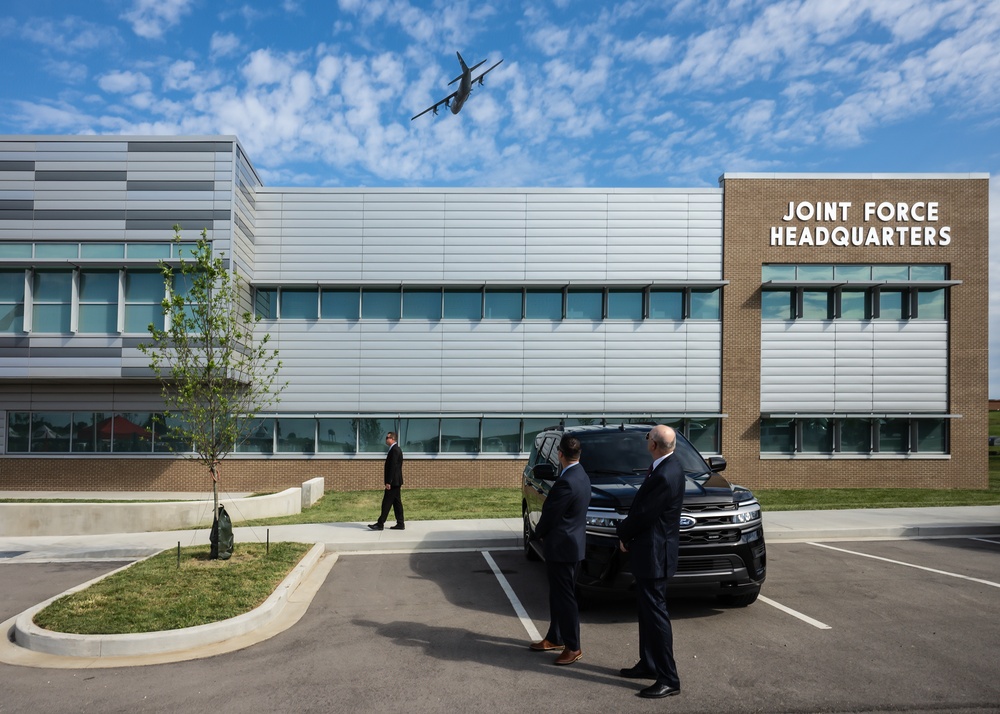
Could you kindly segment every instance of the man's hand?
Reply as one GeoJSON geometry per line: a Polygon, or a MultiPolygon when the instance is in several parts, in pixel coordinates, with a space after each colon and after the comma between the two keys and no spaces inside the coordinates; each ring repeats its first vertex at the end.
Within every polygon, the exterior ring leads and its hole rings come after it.
{"type": "Polygon", "coordinates": [[[627,553],[628,551],[623,541],[619,540],[619,548],[622,553],[627,553]]]}
{"type": "Polygon", "coordinates": [[[385,486],[385,490],[390,490],[391,486],[390,484],[386,483],[385,486]]]}

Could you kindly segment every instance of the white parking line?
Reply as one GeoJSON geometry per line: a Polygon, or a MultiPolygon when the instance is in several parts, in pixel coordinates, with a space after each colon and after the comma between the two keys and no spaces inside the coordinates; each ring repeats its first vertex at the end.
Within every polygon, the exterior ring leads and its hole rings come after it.
{"type": "Polygon", "coordinates": [[[983,538],[969,537],[968,539],[981,542],[1000,545],[1000,540],[994,540],[983,538]]]}
{"type": "Polygon", "coordinates": [[[501,587],[507,596],[529,637],[533,641],[540,641],[542,638],[514,591],[489,552],[485,550],[481,552],[495,575],[501,587]]]}
{"type": "Polygon", "coordinates": [[[832,629],[830,626],[792,609],[775,601],[758,594],[758,600],[778,609],[819,629],[832,629]]]}
{"type": "Polygon", "coordinates": [[[895,560],[840,548],[821,543],[816,543],[812,542],[808,545],[811,545],[845,553],[878,560],[889,563],[913,568],[933,573],[975,582],[994,587],[1000,588],[1000,583],[967,576],[959,574],[895,560]]]}

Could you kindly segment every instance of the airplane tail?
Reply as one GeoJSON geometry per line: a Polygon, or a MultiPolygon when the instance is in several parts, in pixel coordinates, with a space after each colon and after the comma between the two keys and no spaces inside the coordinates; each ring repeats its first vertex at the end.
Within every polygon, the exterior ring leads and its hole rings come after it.
{"type": "Polygon", "coordinates": [[[461,65],[463,72],[470,70],[459,52],[455,52],[461,65]]]}

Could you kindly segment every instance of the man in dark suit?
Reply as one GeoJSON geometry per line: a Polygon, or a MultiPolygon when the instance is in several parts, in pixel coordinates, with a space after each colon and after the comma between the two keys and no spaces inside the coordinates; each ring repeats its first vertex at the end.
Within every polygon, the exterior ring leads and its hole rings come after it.
{"type": "Polygon", "coordinates": [[[403,455],[401,449],[397,443],[397,434],[389,431],[384,439],[388,447],[384,468],[384,492],[380,516],[377,522],[368,526],[371,530],[382,531],[391,507],[397,523],[389,528],[393,530],[405,530],[403,507],[401,501],[401,487],[403,483],[402,472],[403,455]]]}
{"type": "Polygon", "coordinates": [[[549,586],[550,627],[543,639],[530,645],[533,651],[563,650],[554,662],[558,665],[569,665],[581,658],[579,612],[575,589],[579,565],[585,554],[586,514],[590,502],[591,486],[589,477],[579,462],[581,443],[576,437],[564,435],[558,448],[558,455],[562,469],[544,502],[540,518],[535,530],[535,536],[541,539],[549,586]]]}
{"type": "Polygon", "coordinates": [[[635,666],[621,670],[622,677],[656,679],[654,684],[641,690],[638,695],[645,698],[659,698],[679,694],[680,684],[673,654],[672,629],[666,605],[667,580],[675,573],[678,559],[680,518],[685,486],[685,478],[681,464],[673,453],[676,443],[676,431],[664,425],[656,425],[646,436],[648,449],[653,459],[649,473],[636,494],[627,516],[617,527],[621,551],[630,553],[631,570],[636,579],[640,661],[635,666]]]}

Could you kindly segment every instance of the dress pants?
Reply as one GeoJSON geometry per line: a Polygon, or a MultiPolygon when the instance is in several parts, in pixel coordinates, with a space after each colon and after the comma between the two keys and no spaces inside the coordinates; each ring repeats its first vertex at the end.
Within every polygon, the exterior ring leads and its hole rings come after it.
{"type": "Polygon", "coordinates": [[[385,523],[391,507],[397,524],[404,525],[404,520],[403,507],[401,501],[401,486],[396,486],[385,490],[383,496],[381,514],[378,520],[379,525],[385,523]]]}
{"type": "Polygon", "coordinates": [[[666,604],[667,578],[648,579],[644,578],[637,578],[637,604],[639,639],[640,663],[643,667],[655,672],[657,683],[679,688],[680,684],[673,653],[672,642],[672,628],[666,604]]]}
{"type": "Polygon", "coordinates": [[[580,562],[560,562],[546,561],[549,591],[550,627],[544,638],[552,643],[565,645],[567,650],[580,650],[580,635],[579,612],[575,589],[576,579],[580,562]]]}

